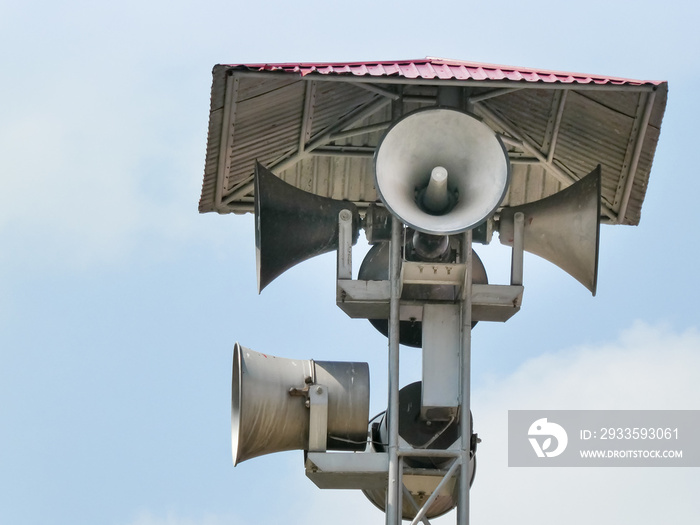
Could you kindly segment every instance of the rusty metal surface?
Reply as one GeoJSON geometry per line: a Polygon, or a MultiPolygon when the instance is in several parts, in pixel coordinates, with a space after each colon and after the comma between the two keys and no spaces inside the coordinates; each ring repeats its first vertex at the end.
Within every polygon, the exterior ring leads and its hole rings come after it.
{"type": "Polygon", "coordinates": [[[504,139],[512,165],[511,185],[502,205],[511,207],[543,198],[563,189],[602,164],[602,220],[609,223],[638,224],[666,103],[667,85],[664,81],[649,81],[491,65],[430,58],[410,61],[350,63],[221,65],[214,67],[206,163],[199,212],[239,213],[252,211],[254,163],[259,161],[284,180],[313,194],[354,201],[361,209],[378,200],[374,185],[373,154],[385,130],[399,115],[438,104],[438,93],[444,85],[458,87],[460,107],[482,118],[504,139]]]}

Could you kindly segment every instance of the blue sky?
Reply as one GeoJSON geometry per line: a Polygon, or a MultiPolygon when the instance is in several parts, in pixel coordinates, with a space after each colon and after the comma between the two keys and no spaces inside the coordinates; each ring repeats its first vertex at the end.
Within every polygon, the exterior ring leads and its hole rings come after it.
{"type": "MultiPolygon", "coordinates": [[[[508,409],[700,409],[700,322],[695,298],[699,290],[696,197],[700,192],[695,156],[700,60],[699,6],[688,2],[588,2],[584,5],[547,1],[386,3],[155,1],[108,3],[69,0],[60,4],[42,1],[0,2],[0,498],[0,524],[202,525],[282,523],[383,523],[383,516],[358,492],[321,491],[304,477],[301,452],[273,454],[232,467],[229,424],[231,356],[234,343],[288,358],[369,361],[372,378],[372,414],[386,408],[386,340],[366,322],[348,319],[334,304],[334,256],[322,256],[293,268],[257,296],[252,218],[196,213],[204,164],[212,66],[217,63],[389,60],[429,56],[669,81],[669,98],[640,227],[602,227],[598,292],[595,298],[563,271],[534,257],[526,257],[524,309],[505,325],[479,325],[474,333],[472,374],[475,429],[483,439],[472,497],[472,523],[693,523],[697,517],[698,469],[508,469],[504,453],[508,409]]],[[[493,282],[504,279],[508,251],[499,246],[477,247],[493,282]]],[[[402,351],[402,385],[419,378],[418,353],[402,351]]],[[[436,522],[452,524],[453,513],[436,522]]]]}

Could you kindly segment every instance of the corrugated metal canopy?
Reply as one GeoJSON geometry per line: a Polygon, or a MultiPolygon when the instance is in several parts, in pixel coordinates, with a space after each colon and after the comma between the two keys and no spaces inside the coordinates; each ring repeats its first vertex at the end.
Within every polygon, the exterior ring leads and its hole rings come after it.
{"type": "Polygon", "coordinates": [[[224,213],[253,211],[253,173],[256,160],[296,187],[324,196],[354,201],[361,208],[379,200],[375,189],[372,158],[384,131],[400,116],[413,110],[446,103],[476,114],[499,134],[507,146],[512,167],[511,183],[503,206],[512,206],[534,201],[558,192],[594,169],[599,163],[602,167],[602,220],[609,223],[638,224],[667,99],[667,82],[637,80],[429,58],[421,60],[381,62],[220,65],[214,66],[206,163],[199,211],[224,213]]]}

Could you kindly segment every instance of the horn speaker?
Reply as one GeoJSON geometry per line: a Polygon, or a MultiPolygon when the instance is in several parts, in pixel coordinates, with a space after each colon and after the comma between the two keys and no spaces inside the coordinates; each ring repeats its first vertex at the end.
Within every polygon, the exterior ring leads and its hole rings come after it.
{"type": "Polygon", "coordinates": [[[514,215],[519,212],[524,213],[523,249],[539,256],[553,263],[574,277],[595,295],[597,283],[601,196],[601,171],[599,165],[595,170],[565,189],[541,200],[515,207],[506,207],[501,211],[498,228],[500,243],[512,246],[514,233],[514,215]]]}
{"type": "Polygon", "coordinates": [[[297,394],[309,385],[323,385],[328,391],[327,430],[327,450],[365,450],[369,415],[369,369],[367,363],[294,360],[255,352],[236,343],[233,358],[231,418],[232,438],[232,450],[234,465],[251,458],[280,451],[309,449],[310,417],[305,397],[297,394]]]}
{"type": "Polygon", "coordinates": [[[375,183],[380,197],[388,209],[404,223],[421,232],[440,235],[462,232],[477,226],[494,213],[505,195],[510,177],[510,166],[506,149],[496,133],[477,118],[459,110],[443,108],[429,108],[410,113],[392,125],[382,139],[375,153],[375,183]]]}
{"type": "Polygon", "coordinates": [[[332,199],[307,192],[286,183],[260,164],[256,162],[255,175],[255,231],[258,289],[259,293],[274,279],[296,264],[311,258],[337,249],[339,232],[338,217],[341,210],[348,210],[352,213],[353,235],[353,245],[359,237],[360,219],[357,208],[352,202],[332,199]]]}
{"type": "MultiPolygon", "coordinates": [[[[414,449],[427,448],[441,450],[449,448],[460,436],[459,416],[449,421],[428,421],[420,418],[421,394],[422,387],[421,382],[415,382],[399,389],[399,436],[414,449]]],[[[430,474],[422,475],[414,473],[410,475],[404,474],[404,484],[411,493],[419,507],[431,496],[441,478],[430,474]]],[[[458,498],[459,483],[455,481],[444,487],[428,509],[426,516],[430,519],[443,515],[456,506],[458,498]]],[[[376,417],[371,423],[370,431],[372,448],[380,452],[385,451],[388,440],[388,412],[376,417]]],[[[452,459],[409,456],[404,456],[404,464],[409,468],[420,469],[424,472],[449,468],[452,459]]],[[[382,511],[386,511],[386,488],[362,490],[366,497],[382,511]]],[[[470,473],[470,487],[473,482],[476,471],[476,437],[472,441],[469,465],[470,473]]],[[[404,520],[412,520],[416,514],[416,509],[403,497],[402,515],[404,520]]]]}

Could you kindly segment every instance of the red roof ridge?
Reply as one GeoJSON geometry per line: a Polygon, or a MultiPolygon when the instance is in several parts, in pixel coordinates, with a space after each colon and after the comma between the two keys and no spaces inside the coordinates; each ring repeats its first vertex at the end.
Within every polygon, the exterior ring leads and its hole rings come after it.
{"type": "Polygon", "coordinates": [[[332,75],[371,76],[377,77],[395,75],[410,78],[430,78],[470,80],[503,80],[552,83],[599,84],[625,84],[638,85],[647,84],[658,85],[666,82],[658,80],[642,80],[596,74],[577,73],[536,68],[493,64],[429,56],[422,59],[343,62],[308,62],[284,63],[229,64],[228,67],[260,71],[297,73],[305,76],[309,74],[332,75]],[[386,71],[385,66],[390,66],[391,72],[386,71]]]}

